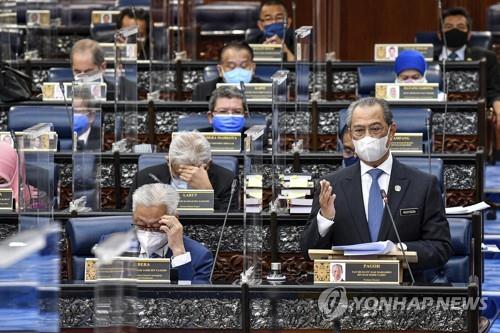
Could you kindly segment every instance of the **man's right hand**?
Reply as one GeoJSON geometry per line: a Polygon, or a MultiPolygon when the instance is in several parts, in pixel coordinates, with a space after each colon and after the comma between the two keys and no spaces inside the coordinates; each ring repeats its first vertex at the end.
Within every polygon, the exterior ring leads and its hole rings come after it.
{"type": "Polygon", "coordinates": [[[333,188],[329,182],[325,180],[320,180],[320,192],[319,196],[320,210],[320,215],[329,220],[334,220],[335,216],[335,210],[334,203],[336,196],[333,192],[333,188]]]}

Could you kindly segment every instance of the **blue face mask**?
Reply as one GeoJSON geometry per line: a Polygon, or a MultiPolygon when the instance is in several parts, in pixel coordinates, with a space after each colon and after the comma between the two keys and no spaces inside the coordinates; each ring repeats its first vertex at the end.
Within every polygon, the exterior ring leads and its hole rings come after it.
{"type": "Polygon", "coordinates": [[[264,26],[264,34],[267,39],[276,35],[281,39],[283,39],[285,32],[285,26],[284,22],[277,22],[264,26]]]}
{"type": "Polygon", "coordinates": [[[253,75],[253,72],[250,70],[248,70],[238,67],[230,71],[226,72],[223,73],[223,75],[224,81],[227,83],[240,84],[240,82],[246,83],[250,83],[253,75]]]}
{"type": "Polygon", "coordinates": [[[73,115],[73,131],[77,133],[78,136],[82,135],[88,128],[89,126],[89,120],[87,116],[83,114],[75,113],[73,115]]]}
{"type": "Polygon", "coordinates": [[[171,177],[171,180],[170,185],[176,189],[177,190],[189,189],[189,184],[185,181],[181,179],[177,178],[171,177]]]}
{"type": "Polygon", "coordinates": [[[215,114],[212,121],[212,126],[215,132],[241,132],[245,124],[245,119],[243,115],[225,115],[215,114]]]}
{"type": "Polygon", "coordinates": [[[356,156],[352,156],[348,158],[343,158],[343,163],[344,167],[348,167],[358,162],[359,158],[356,156]]]}

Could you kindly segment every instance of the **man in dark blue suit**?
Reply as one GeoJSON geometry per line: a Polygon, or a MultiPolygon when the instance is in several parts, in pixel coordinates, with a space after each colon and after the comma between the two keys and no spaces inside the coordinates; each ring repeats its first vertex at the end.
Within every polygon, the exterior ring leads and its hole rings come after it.
{"type": "Polygon", "coordinates": [[[213,262],[213,257],[210,251],[201,244],[183,235],[183,227],[176,215],[176,210],[179,200],[179,196],[176,190],[170,185],[157,183],[140,186],[133,194],[133,223],[137,232],[137,240],[131,247],[130,251],[135,252],[139,257],[162,258],[170,258],[172,268],[177,269],[179,281],[189,281],[194,284],[210,283],[210,275],[213,262]]]}
{"type": "Polygon", "coordinates": [[[331,175],[327,175],[320,183],[321,188],[316,192],[310,217],[301,238],[301,246],[306,256],[309,249],[327,249],[334,245],[346,245],[389,240],[397,244],[397,239],[379,191],[384,190],[387,194],[389,204],[405,250],[417,252],[418,263],[412,266],[416,280],[424,281],[423,270],[440,267],[445,264],[453,252],[449,227],[445,214],[444,203],[435,177],[404,165],[392,156],[389,148],[396,132],[396,125],[392,119],[392,114],[386,101],[370,97],[352,103],[347,114],[347,125],[353,140],[355,151],[360,161],[331,175]]]}

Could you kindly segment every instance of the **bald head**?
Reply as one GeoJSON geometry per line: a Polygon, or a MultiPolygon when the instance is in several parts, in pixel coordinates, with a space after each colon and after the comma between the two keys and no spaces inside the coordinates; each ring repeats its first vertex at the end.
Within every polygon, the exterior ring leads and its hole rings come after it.
{"type": "Polygon", "coordinates": [[[96,41],[89,39],[81,39],[74,44],[72,49],[70,58],[73,72],[73,75],[76,75],[84,73],[90,73],[100,71],[105,71],[106,65],[103,52],[99,45],[96,41]]]}

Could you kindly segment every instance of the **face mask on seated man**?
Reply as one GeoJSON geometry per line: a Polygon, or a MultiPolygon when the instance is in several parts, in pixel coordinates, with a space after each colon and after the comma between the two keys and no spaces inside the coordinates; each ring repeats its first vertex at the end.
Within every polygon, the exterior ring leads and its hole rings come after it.
{"type": "Polygon", "coordinates": [[[246,83],[250,83],[253,77],[255,68],[255,64],[253,61],[253,56],[247,44],[246,46],[241,46],[227,47],[221,55],[220,64],[216,66],[225,83],[241,84],[241,82],[246,83]]]}
{"type": "Polygon", "coordinates": [[[209,101],[209,105],[208,120],[215,132],[242,132],[245,126],[247,114],[243,95],[237,87],[220,87],[214,91],[209,101]]]}
{"type": "Polygon", "coordinates": [[[421,53],[416,51],[410,50],[405,50],[399,54],[395,61],[394,70],[397,76],[395,83],[428,83],[425,77],[425,73],[427,66],[425,60],[421,53]]]}

